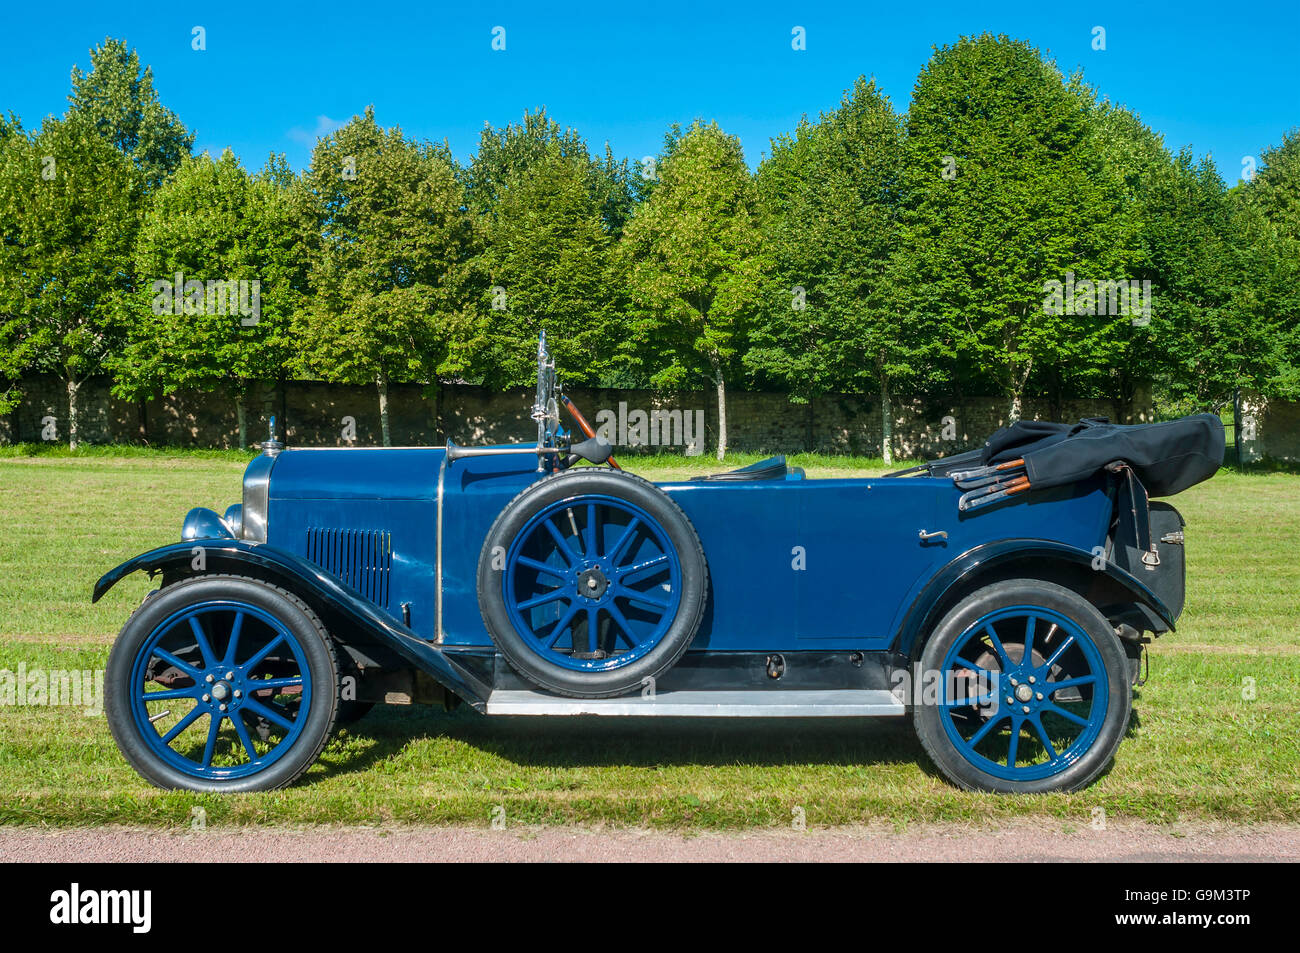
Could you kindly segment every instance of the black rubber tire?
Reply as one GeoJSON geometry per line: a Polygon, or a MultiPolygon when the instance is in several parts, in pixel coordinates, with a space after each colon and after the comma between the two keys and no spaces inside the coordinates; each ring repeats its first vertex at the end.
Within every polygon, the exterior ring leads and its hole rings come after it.
{"type": "Polygon", "coordinates": [[[1053,583],[1036,580],[1008,580],[975,591],[951,610],[933,631],[914,666],[913,686],[917,684],[916,672],[937,672],[953,643],[975,621],[996,609],[1018,605],[1037,605],[1056,610],[1079,624],[1095,643],[1103,660],[1108,686],[1108,705],[1100,731],[1090,749],[1075,763],[1054,776],[1031,781],[1012,781],[994,776],[971,764],[955,747],[944,730],[936,704],[914,704],[913,719],[918,738],[936,767],[953,783],[967,790],[1019,794],[1078,791],[1092,783],[1110,764],[1127,729],[1131,707],[1130,666],[1124,650],[1109,623],[1092,604],[1073,591],[1053,583]]]}
{"type": "Polygon", "coordinates": [[[480,555],[477,578],[477,591],[482,616],[492,640],[511,665],[525,678],[544,689],[567,696],[587,698],[612,697],[640,688],[645,678],[658,678],[686,652],[703,618],[708,592],[707,565],[700,540],[688,518],[666,493],[640,477],[611,469],[582,467],[545,478],[518,494],[502,511],[488,533],[480,555]],[[534,653],[517,633],[507,613],[499,570],[491,568],[494,547],[509,548],[516,536],[536,513],[555,502],[593,494],[617,497],[642,508],[660,524],[677,554],[682,574],[682,593],[676,616],[659,644],[644,656],[620,668],[604,672],[576,672],[550,664],[534,653]]]}
{"type": "Polygon", "coordinates": [[[163,588],[148,598],[130,617],[111,648],[105,675],[105,712],[110,729],[123,756],[146,780],[161,788],[234,793],[275,789],[291,784],[311,766],[330,737],[337,717],[339,668],[334,643],[314,612],[293,594],[260,580],[240,576],[212,574],[195,577],[163,588]],[[231,780],[197,779],[168,765],[155,755],[138,731],[129,706],[131,673],[137,654],[157,625],[184,606],[215,597],[237,598],[257,606],[278,618],[297,638],[305,653],[313,684],[325,690],[313,691],[308,718],[291,749],[260,773],[231,780]]]}

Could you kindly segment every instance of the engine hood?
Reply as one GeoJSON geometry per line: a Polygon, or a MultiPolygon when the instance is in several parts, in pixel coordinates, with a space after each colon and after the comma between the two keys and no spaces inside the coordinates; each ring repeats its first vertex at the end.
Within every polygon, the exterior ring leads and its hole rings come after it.
{"type": "Polygon", "coordinates": [[[269,499],[276,500],[432,500],[437,498],[438,473],[445,455],[445,448],[422,448],[293,449],[283,451],[275,457],[269,480],[269,499]]]}

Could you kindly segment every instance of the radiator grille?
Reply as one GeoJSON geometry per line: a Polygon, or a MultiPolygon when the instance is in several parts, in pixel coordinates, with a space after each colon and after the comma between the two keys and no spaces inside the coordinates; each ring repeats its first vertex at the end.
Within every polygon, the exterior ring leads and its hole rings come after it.
{"type": "Polygon", "coordinates": [[[380,531],[310,527],[307,531],[306,556],[326,571],[335,576],[381,607],[387,608],[389,603],[389,587],[392,559],[391,533],[380,531]]]}

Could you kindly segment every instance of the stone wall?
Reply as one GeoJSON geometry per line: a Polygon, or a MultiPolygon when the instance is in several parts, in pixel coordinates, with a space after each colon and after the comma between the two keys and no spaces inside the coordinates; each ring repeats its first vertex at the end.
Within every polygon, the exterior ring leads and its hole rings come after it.
{"type": "MultiPolygon", "coordinates": [[[[879,399],[866,395],[833,395],[796,405],[783,394],[731,391],[727,408],[729,445],[732,450],[879,455],[882,428],[879,399]]],[[[238,447],[237,415],[233,398],[227,393],[186,392],[140,403],[112,398],[106,380],[89,380],[80,388],[79,438],[86,443],[139,443],[193,447],[238,447]]],[[[532,440],[536,431],[530,416],[532,390],[497,392],[469,385],[447,385],[435,390],[416,385],[392,385],[389,390],[390,431],[394,445],[431,445],[452,439],[461,445],[532,440]]],[[[378,445],[381,441],[377,390],[292,380],[280,387],[256,385],[246,402],[248,442],[265,440],[270,414],[278,416],[277,431],[292,446],[378,445]]],[[[645,451],[687,452],[685,437],[694,438],[696,452],[714,452],[717,439],[717,406],[713,392],[658,393],[649,391],[575,389],[567,392],[586,416],[627,453],[629,443],[640,437],[645,451]],[[703,441],[700,445],[697,421],[703,420],[703,441]]],[[[894,398],[894,454],[900,458],[931,457],[969,448],[1006,423],[1006,400],[982,397],[947,406],[910,398],[894,398]]],[[[0,417],[0,442],[66,441],[68,413],[64,385],[54,377],[35,377],[23,383],[24,399],[15,412],[0,417]]],[[[1122,419],[1109,401],[1067,401],[1058,409],[1061,420],[1100,416],[1122,419]]],[[[1027,418],[1054,417],[1051,407],[1028,400],[1022,414],[1027,418]]],[[[1149,396],[1143,394],[1127,423],[1151,419],[1149,396]]]]}
{"type": "Polygon", "coordinates": [[[1242,394],[1238,440],[1242,462],[1251,462],[1266,459],[1282,462],[1300,462],[1300,402],[1271,400],[1256,394],[1242,394]]]}

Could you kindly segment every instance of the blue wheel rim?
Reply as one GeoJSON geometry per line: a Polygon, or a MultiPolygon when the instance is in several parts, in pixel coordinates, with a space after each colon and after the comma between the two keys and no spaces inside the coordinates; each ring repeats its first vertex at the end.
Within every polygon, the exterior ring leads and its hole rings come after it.
{"type": "Polygon", "coordinates": [[[511,623],[531,651],[547,662],[572,671],[597,672],[625,667],[653,650],[672,626],[681,600],[681,568],[678,556],[662,526],[641,507],[613,496],[593,495],[557,501],[533,516],[515,537],[507,553],[502,577],[503,595],[511,623]]]}
{"type": "Polygon", "coordinates": [[[234,780],[261,772],[284,756],[294,745],[310,711],[312,682],[306,654],[299,641],[282,622],[261,608],[240,601],[212,600],[189,606],[169,616],[152,631],[135,658],[131,674],[130,707],[137,730],[152,753],[170,767],[192,777],[208,780],[234,780]]]}
{"type": "Polygon", "coordinates": [[[1045,607],[1020,605],[999,609],[973,622],[946,652],[939,680],[939,716],[949,740],[967,761],[988,774],[1009,781],[1033,781],[1053,776],[1071,767],[1090,750],[1101,732],[1109,701],[1108,679],[1100,650],[1084,628],[1065,615],[1045,607]]]}

